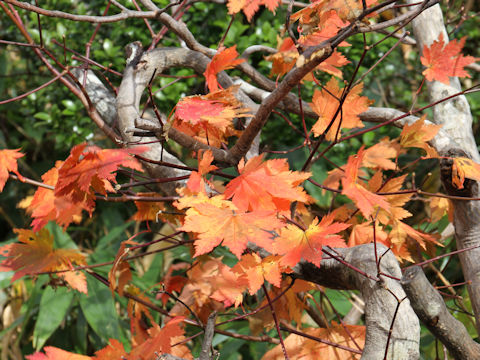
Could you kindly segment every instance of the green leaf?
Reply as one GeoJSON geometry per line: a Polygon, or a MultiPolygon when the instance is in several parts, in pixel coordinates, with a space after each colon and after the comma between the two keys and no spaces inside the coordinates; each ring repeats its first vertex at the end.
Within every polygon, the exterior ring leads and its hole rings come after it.
{"type": "Polygon", "coordinates": [[[64,319],[71,304],[74,296],[74,292],[64,287],[54,289],[50,287],[46,287],[43,291],[40,303],[39,314],[35,324],[33,339],[33,345],[37,351],[41,349],[49,338],[60,325],[64,319]]]}
{"type": "Polygon", "coordinates": [[[82,294],[78,294],[81,308],[89,325],[98,336],[107,343],[110,338],[124,340],[124,335],[121,330],[118,315],[115,308],[115,304],[109,288],[92,277],[87,277],[88,295],[82,294]]]}
{"type": "Polygon", "coordinates": [[[46,226],[46,227],[54,237],[54,241],[55,247],[59,248],[68,249],[78,249],[77,245],[75,243],[70,236],[70,235],[54,222],[49,222],[46,226]]]}
{"type": "Polygon", "coordinates": [[[87,351],[88,324],[82,311],[78,311],[77,321],[76,319],[74,334],[73,335],[75,347],[75,352],[82,353],[86,353],[87,351]]]}

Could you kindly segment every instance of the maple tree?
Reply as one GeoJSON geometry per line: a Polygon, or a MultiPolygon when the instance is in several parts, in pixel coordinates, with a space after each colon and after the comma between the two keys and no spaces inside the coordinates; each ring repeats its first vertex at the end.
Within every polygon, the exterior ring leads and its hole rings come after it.
{"type": "MultiPolygon", "coordinates": [[[[437,338],[454,357],[469,359],[480,352],[477,342],[480,320],[479,241],[470,234],[480,233],[480,159],[471,127],[472,117],[466,96],[479,90],[469,77],[478,82],[477,58],[467,54],[468,37],[449,40],[438,1],[319,0],[306,3],[254,0],[230,0],[225,4],[179,1],[160,7],[148,0],[126,5],[112,1],[102,4],[104,12],[84,4],[72,10],[60,11],[15,0],[0,1],[1,23],[8,21],[17,37],[0,39],[0,45],[30,51],[42,72],[53,74],[53,79],[22,95],[12,92],[1,105],[9,107],[54,83],[77,99],[78,109],[68,101],[62,114],[76,120],[82,115],[96,126],[95,135],[77,137],[70,148],[44,155],[40,172],[29,167],[40,155],[27,143],[7,138],[0,151],[0,197],[15,193],[15,205],[26,221],[10,221],[8,240],[0,245],[0,281],[11,297],[3,324],[2,359],[8,345],[22,343],[22,355],[31,360],[64,359],[207,359],[232,357],[285,359],[398,359],[437,355],[437,338]],[[389,59],[402,54],[397,64],[409,70],[408,100],[397,101],[399,110],[381,106],[397,104],[376,92],[373,78],[389,59]],[[127,41],[125,66],[104,27],[134,20],[136,42],[127,41]],[[54,40],[50,27],[61,30],[64,23],[85,26],[91,37],[82,44],[54,40]],[[251,43],[241,33],[260,24],[273,30],[270,46],[251,43]],[[211,28],[198,10],[222,13],[227,22],[219,34],[197,29],[211,28]],[[54,335],[63,326],[74,328],[79,340],[58,340],[54,335]],[[429,332],[430,345],[420,345],[420,320],[429,332]],[[440,296],[445,287],[458,302],[440,296]],[[421,310],[433,301],[438,313],[421,310]],[[444,186],[430,184],[434,172],[444,186]],[[432,18],[438,19],[429,31],[422,31],[432,18]],[[445,304],[458,307],[453,318],[445,304]],[[383,45],[382,56],[368,58],[383,45]],[[31,297],[24,307],[15,299],[31,297]],[[424,276],[427,269],[437,290],[424,276]],[[409,37],[410,22],[416,39],[409,37]],[[453,285],[445,274],[459,281],[453,285]],[[456,239],[447,233],[453,227],[456,239]]],[[[47,121],[34,125],[31,131],[51,125],[55,97],[34,118],[47,121]]],[[[460,26],[468,19],[470,8],[466,5],[460,26]]],[[[29,130],[14,130],[29,140],[29,130]]]]}

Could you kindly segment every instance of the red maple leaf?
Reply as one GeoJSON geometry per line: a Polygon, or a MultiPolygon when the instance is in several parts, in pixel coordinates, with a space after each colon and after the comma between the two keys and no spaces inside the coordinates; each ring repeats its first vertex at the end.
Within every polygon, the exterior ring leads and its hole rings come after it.
{"type": "Polygon", "coordinates": [[[341,247],[346,247],[345,241],[337,233],[343,231],[351,225],[346,223],[333,222],[333,216],[324,216],[320,223],[316,217],[305,231],[292,223],[281,229],[280,236],[275,238],[274,247],[274,253],[283,255],[280,261],[281,265],[293,267],[303,258],[305,260],[319,267],[322,257],[322,246],[341,247]]]}
{"type": "MultiPolygon", "coordinates": [[[[0,254],[6,258],[0,264],[0,271],[16,271],[11,280],[14,281],[26,275],[35,275],[39,273],[56,271],[61,270],[71,270],[74,264],[79,265],[86,265],[85,257],[78,250],[72,249],[53,249],[53,237],[47,229],[42,229],[40,232],[36,233],[31,230],[21,229],[14,230],[18,235],[18,241],[21,243],[12,243],[0,247],[0,254]]],[[[73,288],[81,292],[87,293],[87,288],[85,274],[78,272],[68,272],[59,272],[58,276],[62,277],[73,288]]]]}
{"type": "Polygon", "coordinates": [[[428,81],[439,81],[446,84],[449,84],[449,77],[471,77],[465,70],[464,67],[478,60],[478,59],[471,56],[464,56],[460,53],[466,41],[466,37],[463,37],[458,43],[456,39],[451,41],[446,46],[443,37],[443,33],[441,33],[438,39],[429,47],[425,45],[423,49],[423,55],[421,59],[422,64],[428,68],[422,72],[428,81]]]}
{"type": "Polygon", "coordinates": [[[12,150],[8,149],[3,149],[5,150],[0,150],[0,192],[2,191],[8,178],[10,171],[15,173],[22,182],[24,177],[18,172],[17,162],[17,158],[18,159],[24,156],[24,154],[19,152],[21,149],[16,149],[12,150]]]}
{"type": "MultiPolygon", "coordinates": [[[[26,210],[30,213],[33,220],[31,224],[33,231],[38,231],[44,227],[49,221],[54,221],[65,228],[72,222],[79,223],[81,219],[82,210],[86,210],[90,213],[93,211],[94,203],[87,201],[76,202],[71,200],[69,196],[55,196],[54,191],[40,186],[36,191],[31,202],[28,206],[26,210]]],[[[64,162],[58,161],[54,167],[41,176],[45,185],[56,186],[58,179],[58,170],[64,162]]]]}
{"type": "Polygon", "coordinates": [[[148,330],[149,334],[149,339],[133,349],[130,353],[128,358],[133,359],[148,360],[156,358],[156,353],[161,354],[165,353],[170,354],[172,353],[172,346],[176,343],[174,338],[180,337],[184,334],[184,330],[179,326],[184,319],[184,317],[176,317],[167,322],[161,329],[158,325],[153,327],[148,330]]]}
{"type": "Polygon", "coordinates": [[[173,126],[177,129],[195,138],[204,143],[218,147],[230,136],[238,136],[239,132],[233,127],[233,119],[241,117],[247,117],[252,115],[246,113],[250,110],[244,107],[236,98],[234,94],[237,90],[239,86],[233,86],[225,90],[216,91],[203,96],[191,96],[182,98],[176,105],[175,118],[173,126]]]}
{"type": "Polygon", "coordinates": [[[211,92],[217,91],[220,87],[217,80],[217,74],[225,70],[230,69],[241,63],[245,61],[245,59],[236,59],[239,55],[236,49],[236,45],[228,48],[219,49],[210,62],[207,66],[204,75],[206,79],[209,90],[211,92]]]}
{"type": "Polygon", "coordinates": [[[227,186],[224,195],[227,198],[232,198],[233,203],[240,209],[245,210],[271,210],[280,211],[289,210],[290,205],[293,201],[308,202],[309,198],[303,189],[299,185],[312,175],[307,172],[290,171],[286,159],[276,159],[263,162],[263,154],[250,159],[245,165],[243,158],[240,162],[238,168],[240,175],[231,181],[227,186]]]}
{"type": "Polygon", "coordinates": [[[73,201],[78,202],[82,202],[86,198],[93,199],[96,192],[103,194],[115,191],[110,182],[116,183],[116,172],[120,166],[127,167],[139,171],[143,171],[139,162],[133,158],[130,154],[139,154],[146,151],[146,147],[139,147],[131,149],[100,149],[97,147],[87,147],[86,143],[75,146],[72,150],[70,155],[59,169],[58,180],[55,189],[55,196],[70,196],[73,201]]]}
{"type": "Polygon", "coordinates": [[[174,292],[180,292],[186,283],[188,279],[186,277],[177,275],[178,276],[172,276],[172,272],[176,270],[185,269],[189,268],[189,264],[184,262],[180,262],[182,263],[173,264],[170,266],[162,281],[161,280],[162,287],[165,291],[158,294],[156,298],[161,300],[164,305],[165,305],[170,297],[166,292],[172,293],[174,292]]]}

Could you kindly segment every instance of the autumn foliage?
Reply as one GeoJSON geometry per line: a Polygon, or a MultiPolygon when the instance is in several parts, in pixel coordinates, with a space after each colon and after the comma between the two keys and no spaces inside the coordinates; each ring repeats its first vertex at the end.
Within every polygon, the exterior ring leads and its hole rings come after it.
{"type": "MultiPolygon", "coordinates": [[[[166,317],[162,327],[151,313],[153,301],[148,290],[136,288],[133,265],[138,250],[148,246],[135,239],[135,234],[121,244],[105,281],[113,296],[128,298],[128,314],[130,325],[130,346],[126,347],[117,339],[111,339],[108,345],[89,357],[48,346],[26,358],[30,360],[89,359],[152,359],[156,354],[169,353],[184,358],[193,358],[187,345],[186,324],[202,326],[213,311],[228,312],[233,308],[246,313],[252,298],[265,299],[259,311],[252,315],[251,328],[274,328],[276,320],[295,324],[308,338],[292,333],[279,345],[266,352],[263,359],[282,359],[286,348],[292,359],[309,358],[342,359],[359,356],[365,337],[365,326],[329,323],[323,328],[304,327],[301,316],[314,285],[299,281],[292,285],[289,275],[301,261],[320,267],[327,251],[374,242],[386,245],[401,262],[412,262],[420,251],[431,251],[433,246],[442,246],[437,233],[430,233],[426,224],[437,221],[449,211],[449,203],[413,186],[405,158],[414,156],[418,162],[442,158],[429,143],[442,128],[428,122],[425,117],[404,126],[395,138],[384,138],[369,148],[363,145],[340,165],[328,160],[330,170],[322,183],[317,183],[308,167],[295,169],[286,158],[270,158],[265,154],[243,158],[227,174],[225,163],[216,162],[212,150],[201,149],[187,155],[197,161],[173,200],[161,201],[162,195],[151,189],[135,193],[122,190],[122,185],[146,175],[140,161],[134,157],[148,151],[148,145],[103,149],[83,143],[73,147],[67,159],[57,159],[41,177],[34,193],[20,204],[31,217],[31,229],[14,229],[18,241],[1,246],[0,271],[14,271],[12,282],[29,275],[33,278],[46,273],[74,291],[88,293],[86,276],[92,273],[84,249],[55,248],[53,236],[45,226],[53,221],[65,230],[93,215],[98,201],[135,201],[137,211],[131,218],[150,234],[155,223],[163,223],[170,233],[161,237],[170,246],[184,245],[193,262],[172,263],[159,286],[158,300],[166,317]],[[432,217],[413,224],[408,206],[412,198],[424,195],[432,217]],[[329,209],[320,209],[306,189],[307,181],[338,198],[329,209]],[[320,338],[347,348],[340,349],[312,339],[320,338]],[[278,306],[275,320],[270,310],[278,306]]],[[[236,97],[240,87],[221,88],[218,79],[222,71],[233,69],[246,62],[233,46],[219,48],[203,73],[209,93],[180,98],[165,125],[193,138],[207,148],[230,149],[256,115],[236,97]]],[[[351,62],[340,51],[351,44],[343,40],[329,58],[301,80],[318,84],[307,102],[317,117],[314,122],[304,125],[305,145],[318,140],[334,144],[370,126],[359,117],[374,102],[363,94],[363,83],[352,84],[343,81],[342,68],[351,62]],[[328,78],[323,84],[316,78],[327,73],[328,78]]],[[[288,37],[279,38],[277,52],[265,58],[272,63],[271,77],[277,81],[301,64],[302,50],[328,39],[353,22],[363,9],[361,1],[320,0],[291,15],[291,21],[297,22],[299,37],[297,45],[288,37]]],[[[446,43],[442,35],[430,46],[425,46],[420,62],[427,68],[422,72],[426,80],[448,83],[451,76],[468,77],[464,67],[477,59],[461,54],[466,38],[446,43]]],[[[0,191],[12,179],[26,181],[19,170],[20,150],[0,149],[0,191]]],[[[453,160],[452,183],[461,190],[466,179],[480,180],[480,165],[465,156],[453,160]]],[[[274,12],[280,2],[276,0],[228,0],[229,14],[244,13],[249,22],[262,5],[274,12]]],[[[377,1],[366,1],[369,7],[377,1]]]]}

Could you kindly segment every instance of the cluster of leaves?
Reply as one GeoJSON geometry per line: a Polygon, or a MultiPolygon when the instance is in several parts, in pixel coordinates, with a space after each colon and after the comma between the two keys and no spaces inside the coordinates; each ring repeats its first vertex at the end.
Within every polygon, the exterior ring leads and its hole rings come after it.
{"type": "MultiPolygon", "coordinates": [[[[334,167],[319,187],[339,195],[336,208],[328,213],[313,215],[311,209],[315,201],[301,185],[312,179],[312,172],[291,171],[286,159],[265,160],[263,155],[240,161],[237,175],[226,184],[210,174],[227,175],[217,171],[211,151],[199,152],[197,171],[192,171],[185,187],[178,190],[179,197],[173,205],[152,201],[158,194],[137,194],[137,212],[132,218],[140,222],[162,221],[176,233],[157,240],[172,239],[178,245],[193,243],[193,264],[178,262],[170,267],[162,282],[163,290],[157,299],[169,307],[169,320],[161,327],[149,308],[150,300],[135,284],[129,256],[134,250],[147,246],[131,239],[122,242],[106,279],[111,291],[129,299],[127,305],[130,324],[130,341],[126,347],[116,338],[92,357],[73,354],[51,346],[28,357],[33,360],[70,358],[74,359],[153,358],[156,352],[170,353],[185,358],[192,358],[190,351],[185,345],[184,326],[190,311],[203,323],[212,311],[247,305],[248,295],[255,297],[261,288],[266,296],[260,307],[267,309],[271,299],[277,299],[274,306],[277,317],[295,323],[304,333],[350,347],[361,346],[365,333],[365,327],[333,324],[326,328],[303,327],[301,317],[306,301],[299,296],[312,290],[312,285],[298,281],[291,287],[286,277],[301,260],[320,266],[325,248],[353,246],[376,241],[389,247],[401,261],[414,261],[411,249],[426,249],[429,244],[440,245],[436,236],[414,228],[405,222],[412,214],[406,209],[417,189],[405,188],[408,175],[401,173],[402,157],[412,148],[424,149],[427,159],[440,158],[427,143],[439,130],[438,126],[426,124],[423,118],[413,124],[405,126],[398,138],[387,138],[348,157],[345,165],[334,167]],[[179,238],[180,233],[189,233],[189,240],[179,238]],[[258,248],[270,254],[264,258],[258,248]],[[177,292],[179,297],[168,295],[177,292]]],[[[145,148],[103,149],[82,144],[74,147],[65,161],[60,161],[42,176],[43,185],[21,204],[32,217],[32,230],[17,229],[18,243],[10,243],[0,248],[0,254],[5,257],[0,266],[0,271],[15,271],[12,281],[27,275],[36,276],[46,273],[82,293],[88,293],[87,280],[82,270],[88,268],[86,258],[79,250],[54,248],[52,236],[46,226],[51,220],[66,229],[72,224],[81,222],[84,209],[92,217],[98,200],[128,197],[116,184],[116,174],[122,166],[141,173],[142,168],[132,156],[143,152],[145,148]]],[[[204,73],[210,94],[182,98],[177,104],[171,120],[171,126],[211,146],[220,147],[241,133],[233,119],[249,117],[248,112],[234,97],[237,88],[219,89],[216,75],[241,63],[235,47],[219,50],[204,73]]],[[[332,76],[312,97],[311,107],[319,117],[308,132],[332,142],[340,141],[343,131],[366,126],[358,116],[373,102],[362,95],[363,85],[340,87],[341,69],[349,62],[337,49],[330,58],[316,69],[332,76]]],[[[292,19],[300,22],[300,45],[308,46],[333,36],[362,9],[361,2],[352,1],[346,8],[343,0],[321,0],[293,15],[292,19]]],[[[463,67],[476,59],[460,55],[465,39],[445,45],[441,38],[425,51],[421,62],[427,67],[424,73],[426,79],[447,82],[450,76],[466,76],[463,67]]],[[[333,359],[341,350],[291,334],[285,341],[285,347],[298,357],[323,355],[333,359]]],[[[280,42],[277,53],[268,58],[272,63],[272,75],[283,76],[301,59],[292,41],[288,38],[280,42]]],[[[461,190],[465,178],[480,180],[480,166],[465,158],[456,158],[452,173],[452,183],[461,190]]],[[[23,155],[17,150],[0,150],[0,190],[4,186],[11,172],[25,182],[17,167],[17,160],[23,155]]],[[[279,2],[230,2],[228,8],[231,14],[243,11],[250,21],[261,4],[274,11],[279,2]]],[[[434,196],[428,202],[433,217],[424,223],[434,222],[448,213],[449,201],[434,196]]],[[[259,312],[257,319],[263,328],[272,329],[275,321],[270,312],[259,312]]],[[[278,346],[265,354],[265,360],[283,357],[282,347],[278,346]]],[[[315,71],[303,81],[317,81],[315,71]]]]}

